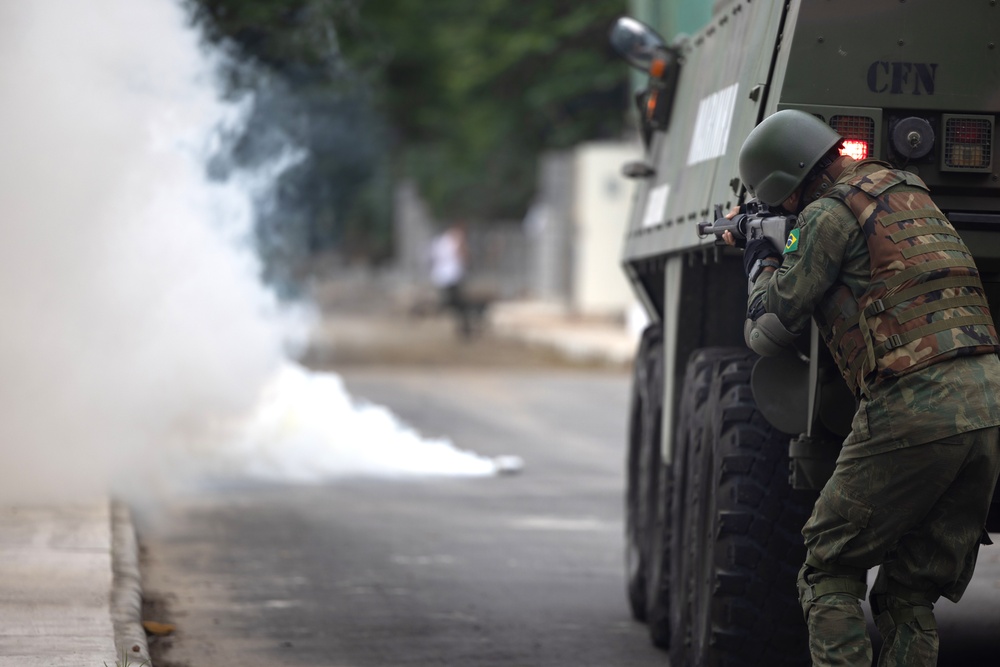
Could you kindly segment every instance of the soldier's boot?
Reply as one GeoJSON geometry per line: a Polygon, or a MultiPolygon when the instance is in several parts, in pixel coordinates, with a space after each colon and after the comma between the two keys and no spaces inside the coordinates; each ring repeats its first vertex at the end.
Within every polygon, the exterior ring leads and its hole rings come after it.
{"type": "Polygon", "coordinates": [[[877,626],[883,639],[883,646],[879,656],[878,667],[934,667],[937,663],[939,640],[936,622],[933,612],[933,603],[926,600],[908,600],[896,595],[884,594],[873,594],[871,600],[877,626]]]}
{"type": "Polygon", "coordinates": [[[840,569],[836,572],[823,571],[807,563],[799,572],[798,583],[799,598],[805,618],[809,636],[809,648],[814,667],[870,667],[872,663],[872,648],[865,618],[860,604],[868,591],[864,571],[840,569]]]}

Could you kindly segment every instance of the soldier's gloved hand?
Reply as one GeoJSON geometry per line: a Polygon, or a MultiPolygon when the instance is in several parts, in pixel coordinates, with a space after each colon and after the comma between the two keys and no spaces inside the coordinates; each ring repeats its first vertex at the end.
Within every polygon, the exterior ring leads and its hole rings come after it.
{"type": "Polygon", "coordinates": [[[767,240],[762,238],[748,240],[744,253],[743,259],[744,267],[746,274],[751,281],[756,280],[764,266],[770,266],[776,269],[780,264],[780,259],[771,243],[767,240]]]}

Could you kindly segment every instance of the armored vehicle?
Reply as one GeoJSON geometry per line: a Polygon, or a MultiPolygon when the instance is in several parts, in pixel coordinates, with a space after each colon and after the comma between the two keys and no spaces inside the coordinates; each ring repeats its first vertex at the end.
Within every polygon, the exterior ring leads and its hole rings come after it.
{"type": "MultiPolygon", "coordinates": [[[[623,168],[638,184],[624,242],[622,267],[653,322],[644,333],[636,355],[627,456],[626,562],[628,598],[634,618],[647,622],[653,643],[669,649],[673,666],[808,664],[805,627],[793,582],[805,556],[800,531],[818,491],[829,476],[857,405],[815,330],[800,337],[797,351],[760,361],[746,350],[743,338],[747,288],[739,251],[720,245],[703,223],[747,199],[737,168],[738,151],[753,126],[780,109],[798,109],[818,116],[845,139],[844,150],[857,158],[876,158],[919,174],[975,255],[994,315],[1000,312],[1000,179],[995,128],[1000,110],[1000,8],[995,0],[954,3],[927,0],[732,0],[718,3],[710,23],[694,35],[667,44],[643,23],[623,17],[611,32],[612,42],[629,62],[644,72],[645,84],[637,95],[645,157],[623,168]]],[[[996,498],[989,530],[1000,529],[996,498]]]]}

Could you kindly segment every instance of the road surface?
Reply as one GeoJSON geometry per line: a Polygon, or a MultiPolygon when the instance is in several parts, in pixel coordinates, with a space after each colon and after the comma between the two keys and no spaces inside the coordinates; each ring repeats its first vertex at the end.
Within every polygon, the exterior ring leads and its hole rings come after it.
{"type": "Polygon", "coordinates": [[[345,377],[352,394],[385,404],[428,437],[448,436],[457,447],[488,456],[515,455],[526,461],[522,473],[495,477],[387,480],[367,479],[342,480],[317,486],[244,486],[178,502],[165,517],[141,528],[149,619],[176,623],[176,635],[152,643],[156,667],[216,665],[330,665],[360,667],[394,665],[560,666],[665,665],[665,655],[650,646],[643,627],[630,620],[624,593],[622,534],[623,446],[628,385],[624,372],[474,370],[441,372],[355,369],[345,377]]]}
{"type": "MultiPolygon", "coordinates": [[[[173,637],[152,641],[156,667],[319,665],[358,667],[393,665],[560,666],[667,665],[666,655],[650,647],[643,627],[630,620],[623,591],[622,537],[623,449],[628,377],[622,372],[569,370],[491,369],[402,370],[358,367],[344,374],[351,393],[385,405],[427,437],[449,437],[456,446],[488,456],[517,455],[526,461],[521,474],[487,478],[353,479],[312,486],[248,485],[178,502],[165,519],[140,529],[145,552],[144,577],[150,603],[146,619],[172,621],[179,628],[173,637]]],[[[938,603],[943,665],[992,664],[1000,621],[1000,546],[984,548],[975,580],[962,604],[938,603]]]]}

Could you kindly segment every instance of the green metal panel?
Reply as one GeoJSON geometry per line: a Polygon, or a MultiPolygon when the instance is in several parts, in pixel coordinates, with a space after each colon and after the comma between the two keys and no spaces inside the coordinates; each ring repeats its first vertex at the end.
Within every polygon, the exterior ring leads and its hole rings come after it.
{"type": "MultiPolygon", "coordinates": [[[[879,120],[874,155],[918,174],[931,187],[938,205],[947,211],[1000,213],[1000,173],[997,161],[978,169],[949,168],[943,157],[947,120],[965,115],[982,115],[986,124],[995,129],[1000,97],[1000,6],[991,0],[948,3],[935,0],[791,0],[785,40],[789,46],[780,50],[773,81],[775,90],[766,112],[771,113],[777,108],[820,109],[834,107],[852,107],[879,120]],[[933,152],[924,158],[906,161],[891,149],[892,132],[899,121],[913,117],[925,119],[935,132],[933,152]]],[[[996,154],[1000,144],[994,130],[984,149],[996,154]]]]}
{"type": "Polygon", "coordinates": [[[780,101],[787,104],[843,105],[863,107],[914,107],[958,112],[995,111],[998,105],[998,82],[1000,78],[1000,6],[988,0],[963,0],[955,3],[938,0],[802,0],[798,20],[791,38],[787,73],[780,101]]]}
{"type": "Polygon", "coordinates": [[[655,136],[648,156],[656,170],[656,176],[639,187],[625,248],[625,259],[633,259],[682,251],[712,243],[711,239],[699,239],[695,224],[710,217],[715,205],[730,206],[738,200],[731,181],[738,178],[737,157],[742,141],[759,119],[784,3],[779,1],[732,2],[683,47],[683,62],[669,132],[655,136]]]}
{"type": "Polygon", "coordinates": [[[761,107],[767,98],[768,86],[775,48],[780,34],[784,2],[755,4],[754,10],[749,20],[741,21],[739,17],[751,6],[735,3],[729,7],[732,29],[731,35],[723,37],[727,44],[727,56],[734,64],[739,75],[739,93],[725,154],[716,161],[716,169],[709,201],[711,205],[736,203],[740,188],[738,165],[739,150],[746,137],[763,116],[761,107]],[[742,51],[732,47],[740,44],[742,51]]]}
{"type": "Polygon", "coordinates": [[[783,102],[778,104],[778,110],[792,108],[810,113],[820,118],[825,122],[830,123],[831,119],[837,116],[862,116],[871,118],[874,124],[874,146],[873,151],[869,157],[876,159],[884,159],[884,155],[880,148],[883,144],[883,117],[882,110],[877,108],[855,107],[834,105],[788,104],[783,102]]]}

